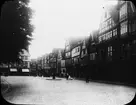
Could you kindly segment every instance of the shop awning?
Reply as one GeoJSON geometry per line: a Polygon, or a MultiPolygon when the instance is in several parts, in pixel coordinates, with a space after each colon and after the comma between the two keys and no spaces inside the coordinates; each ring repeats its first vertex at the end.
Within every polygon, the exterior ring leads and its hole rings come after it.
{"type": "Polygon", "coordinates": [[[15,68],[10,68],[10,72],[17,72],[17,69],[15,68]]]}
{"type": "Polygon", "coordinates": [[[29,69],[22,69],[22,72],[29,72],[29,69]]]}

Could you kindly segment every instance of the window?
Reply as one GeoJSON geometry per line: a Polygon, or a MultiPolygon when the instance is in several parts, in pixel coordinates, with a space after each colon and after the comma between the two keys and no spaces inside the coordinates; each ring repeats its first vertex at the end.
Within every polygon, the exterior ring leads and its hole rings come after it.
{"type": "Polygon", "coordinates": [[[99,42],[103,41],[102,40],[100,35],[99,38],[99,42]]]}
{"type": "Polygon", "coordinates": [[[73,51],[73,53],[76,53],[76,48],[74,48],[73,51]]]}
{"type": "Polygon", "coordinates": [[[72,50],[73,55],[76,51],[75,47],[73,50],[72,48],[72,50]]]}
{"type": "Polygon", "coordinates": [[[68,56],[70,57],[70,52],[68,52],[68,56]]]}
{"type": "Polygon", "coordinates": [[[109,46],[108,49],[108,56],[112,56],[112,46],[109,46]]]}
{"type": "Polygon", "coordinates": [[[95,53],[91,53],[90,56],[90,60],[95,60],[95,53]]]}
{"type": "Polygon", "coordinates": [[[107,20],[107,27],[108,29],[111,28],[110,25],[110,21],[112,19],[107,20]]]}
{"type": "Polygon", "coordinates": [[[122,35],[126,33],[128,28],[127,27],[127,21],[126,21],[122,23],[121,22],[121,26],[120,30],[121,28],[120,32],[121,30],[121,35],[122,35]]]}
{"type": "Polygon", "coordinates": [[[119,18],[120,16],[120,21],[121,21],[127,18],[127,3],[125,3],[120,9],[120,13],[119,16],[120,14],[119,18]]]}
{"type": "Polygon", "coordinates": [[[105,31],[109,29],[113,26],[114,26],[114,23],[112,19],[110,18],[104,22],[103,23],[103,28],[102,26],[103,30],[104,31],[105,31]]]}
{"type": "Polygon", "coordinates": [[[112,31],[110,31],[109,34],[109,38],[112,38],[112,31]]]}
{"type": "Polygon", "coordinates": [[[130,51],[132,43],[133,42],[127,42],[129,43],[122,44],[121,49],[121,59],[129,59],[130,57],[131,52],[130,51]]]}
{"type": "Polygon", "coordinates": [[[136,21],[135,19],[132,23],[132,32],[136,31],[136,21]]]}
{"type": "Polygon", "coordinates": [[[103,40],[105,40],[105,33],[103,36],[103,40]]]}
{"type": "Polygon", "coordinates": [[[79,47],[75,47],[77,48],[74,48],[73,53],[75,53],[79,52],[79,47]]]}
{"type": "Polygon", "coordinates": [[[116,25],[115,24],[113,20],[111,20],[111,23],[112,27],[116,25]]]}
{"type": "Polygon", "coordinates": [[[83,55],[86,54],[86,50],[84,48],[83,51],[83,55]]]}
{"type": "Polygon", "coordinates": [[[110,37],[109,34],[110,34],[108,31],[107,35],[107,39],[111,38],[110,37]]]}
{"type": "Polygon", "coordinates": [[[114,29],[113,32],[113,37],[116,36],[117,36],[117,29],[114,29]]]}
{"type": "Polygon", "coordinates": [[[104,39],[104,35],[101,35],[101,41],[105,40],[104,39]]]}
{"type": "Polygon", "coordinates": [[[105,36],[105,40],[109,39],[106,37],[108,37],[106,32],[105,36]]]}
{"type": "Polygon", "coordinates": [[[77,47],[78,48],[78,52],[81,50],[79,49],[81,48],[77,47]]]}
{"type": "Polygon", "coordinates": [[[103,42],[104,39],[103,35],[101,35],[101,39],[103,42]]]}
{"type": "Polygon", "coordinates": [[[69,57],[70,56],[70,52],[67,52],[66,55],[66,57],[69,57]]]}

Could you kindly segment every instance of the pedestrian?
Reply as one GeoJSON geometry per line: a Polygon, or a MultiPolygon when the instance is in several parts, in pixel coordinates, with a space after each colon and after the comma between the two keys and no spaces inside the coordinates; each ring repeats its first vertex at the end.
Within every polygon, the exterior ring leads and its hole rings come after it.
{"type": "Polygon", "coordinates": [[[53,73],[52,77],[53,75],[53,79],[55,79],[55,73],[53,73]]]}
{"type": "Polygon", "coordinates": [[[69,75],[68,79],[71,80],[73,80],[73,78],[69,75]]]}
{"type": "Polygon", "coordinates": [[[90,82],[89,81],[89,75],[87,73],[86,78],[86,83],[90,82]]]}
{"type": "Polygon", "coordinates": [[[69,75],[70,74],[66,73],[66,79],[68,80],[69,75]]]}

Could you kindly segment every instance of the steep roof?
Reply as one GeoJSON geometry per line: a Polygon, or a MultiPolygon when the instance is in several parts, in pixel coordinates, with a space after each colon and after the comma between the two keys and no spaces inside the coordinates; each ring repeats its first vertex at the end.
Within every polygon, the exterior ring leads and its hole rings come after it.
{"type": "Polygon", "coordinates": [[[119,7],[118,2],[115,6],[115,4],[111,5],[113,4],[107,5],[103,8],[103,13],[101,18],[101,22],[100,23],[104,21],[109,17],[112,17],[113,20],[116,24],[118,20],[118,14],[119,16],[118,9],[118,5],[119,7]]]}

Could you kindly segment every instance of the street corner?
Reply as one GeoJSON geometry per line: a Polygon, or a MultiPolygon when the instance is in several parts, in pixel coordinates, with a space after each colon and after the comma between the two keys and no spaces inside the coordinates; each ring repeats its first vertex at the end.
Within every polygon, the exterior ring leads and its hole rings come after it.
{"type": "Polygon", "coordinates": [[[5,79],[1,78],[1,93],[4,95],[7,91],[8,93],[8,91],[10,87],[10,85],[5,79]]]}

